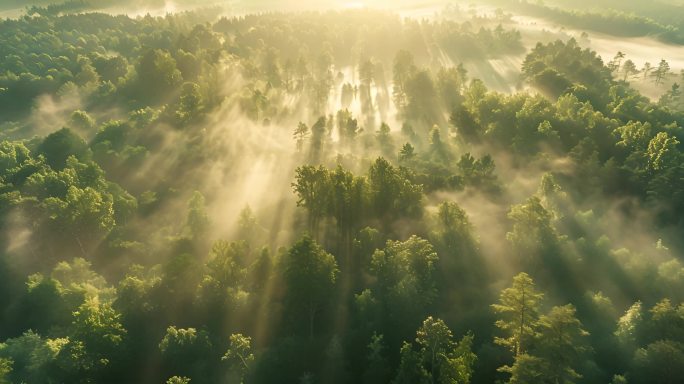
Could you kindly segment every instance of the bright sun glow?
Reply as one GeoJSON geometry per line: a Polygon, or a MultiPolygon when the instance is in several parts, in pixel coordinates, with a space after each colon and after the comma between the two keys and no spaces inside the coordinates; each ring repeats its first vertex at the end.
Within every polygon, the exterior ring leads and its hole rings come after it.
{"type": "Polygon", "coordinates": [[[684,384],[684,357],[684,0],[0,0],[0,383],[306,384],[489,383],[684,384]]]}
{"type": "Polygon", "coordinates": [[[368,5],[364,2],[360,1],[351,1],[353,2],[348,2],[344,3],[344,8],[349,9],[359,9],[364,8],[368,5]]]}

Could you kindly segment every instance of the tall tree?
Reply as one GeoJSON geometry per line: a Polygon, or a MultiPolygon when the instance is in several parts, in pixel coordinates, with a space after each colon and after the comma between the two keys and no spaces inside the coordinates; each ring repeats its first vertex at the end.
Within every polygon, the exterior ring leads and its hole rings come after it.
{"type": "Polygon", "coordinates": [[[290,313],[297,322],[302,321],[307,324],[309,338],[314,338],[316,317],[331,300],[339,271],[334,257],[326,251],[309,236],[305,236],[294,244],[282,258],[280,267],[286,291],[286,300],[290,313]]]}
{"type": "MultiPolygon", "coordinates": [[[[352,234],[357,227],[364,214],[366,190],[366,182],[364,178],[355,176],[350,172],[338,165],[336,169],[330,173],[330,183],[329,210],[331,214],[335,219],[341,238],[343,251],[347,259],[351,256],[352,234]]],[[[351,260],[346,260],[347,264],[346,267],[350,267],[349,262],[351,260]]]]}
{"type": "Polygon", "coordinates": [[[377,159],[369,169],[368,177],[369,199],[372,207],[377,218],[381,219],[385,225],[394,218],[402,216],[410,216],[420,214],[421,209],[420,202],[422,198],[422,186],[414,184],[403,175],[383,157],[377,159]]]}
{"type": "Polygon", "coordinates": [[[193,238],[198,238],[205,234],[209,227],[210,223],[205,204],[205,199],[201,192],[197,191],[194,191],[188,203],[187,223],[187,227],[190,233],[193,238]]]}
{"type": "Polygon", "coordinates": [[[653,69],[652,64],[649,62],[645,62],[641,71],[643,75],[643,78],[646,79],[650,74],[653,69]]]}
{"type": "Polygon", "coordinates": [[[413,55],[409,52],[401,49],[396,55],[394,59],[393,74],[393,81],[394,85],[393,94],[395,104],[399,110],[403,110],[408,103],[407,96],[407,83],[410,78],[417,69],[415,65],[413,55]]]}
{"type": "Polygon", "coordinates": [[[586,339],[589,333],[582,328],[582,324],[575,316],[575,308],[570,303],[569,305],[553,307],[547,315],[543,315],[539,321],[539,328],[537,354],[548,361],[549,371],[543,376],[548,380],[557,383],[570,383],[582,377],[576,370],[582,360],[584,353],[589,350],[586,339]]]}
{"type": "Polygon", "coordinates": [[[430,242],[417,236],[413,236],[403,242],[388,240],[384,249],[375,251],[371,260],[371,273],[378,279],[372,290],[373,296],[378,298],[388,330],[386,334],[389,342],[398,342],[411,332],[415,323],[426,316],[429,309],[436,298],[438,293],[435,279],[435,267],[438,260],[438,256],[430,242]]]}
{"type": "Polygon", "coordinates": [[[640,72],[639,71],[635,64],[632,60],[626,60],[624,64],[622,69],[623,77],[623,81],[626,81],[633,76],[638,74],[640,72]]]}
{"type": "Polygon", "coordinates": [[[473,338],[472,334],[465,335],[459,343],[455,342],[451,331],[441,319],[435,319],[428,317],[417,331],[415,340],[418,348],[415,352],[408,349],[413,349],[411,344],[405,343],[401,350],[402,357],[395,383],[424,382],[433,384],[438,383],[469,384],[473,371],[473,365],[478,357],[471,351],[473,338]]]}
{"type": "Polygon", "coordinates": [[[657,68],[654,70],[652,75],[656,84],[662,84],[667,77],[671,74],[671,69],[669,63],[664,59],[662,59],[659,64],[657,68]]]}
{"type": "Polygon", "coordinates": [[[295,182],[292,185],[294,191],[298,196],[297,205],[304,207],[308,210],[309,216],[309,229],[312,235],[316,236],[318,230],[320,219],[324,217],[329,202],[328,199],[330,195],[330,173],[323,165],[316,167],[308,165],[296,168],[295,182]]]}
{"type": "Polygon", "coordinates": [[[240,334],[232,334],[229,341],[230,341],[228,349],[225,353],[221,360],[226,362],[229,366],[229,369],[236,373],[238,382],[242,384],[246,373],[251,367],[255,358],[252,352],[251,338],[240,334]]]}
{"type": "Polygon", "coordinates": [[[301,152],[303,148],[304,144],[304,140],[309,136],[309,130],[308,126],[304,123],[300,122],[293,132],[293,136],[296,141],[296,144],[298,152],[301,152]]]}
{"type": "Polygon", "coordinates": [[[495,338],[496,343],[507,347],[513,352],[516,357],[525,353],[529,344],[533,339],[539,323],[539,307],[543,294],[537,291],[533,281],[526,273],[520,273],[514,277],[512,286],[503,290],[500,296],[499,303],[492,305],[494,312],[498,314],[500,318],[496,321],[495,325],[502,330],[505,336],[495,338]]]}
{"type": "Polygon", "coordinates": [[[173,94],[178,86],[182,84],[183,78],[175,60],[167,51],[159,49],[150,49],[142,55],[136,68],[137,76],[136,99],[142,102],[154,104],[163,101],[173,94]]]}

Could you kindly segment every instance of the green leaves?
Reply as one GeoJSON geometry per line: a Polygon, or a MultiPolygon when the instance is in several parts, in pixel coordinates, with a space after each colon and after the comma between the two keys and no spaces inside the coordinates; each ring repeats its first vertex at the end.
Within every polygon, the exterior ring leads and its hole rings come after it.
{"type": "Polygon", "coordinates": [[[496,321],[496,326],[504,332],[506,336],[502,338],[498,337],[494,338],[496,343],[508,347],[515,356],[519,356],[525,352],[535,335],[535,331],[539,318],[539,307],[543,294],[537,291],[533,281],[526,273],[521,273],[514,277],[512,286],[503,290],[500,297],[499,304],[492,305],[493,310],[502,317],[496,321]]]}
{"type": "Polygon", "coordinates": [[[531,278],[523,272],[514,277],[512,287],[503,290],[498,304],[492,305],[493,310],[500,316],[495,325],[503,331],[507,337],[495,337],[495,343],[508,347],[515,357],[514,365],[500,367],[498,371],[511,373],[511,383],[571,383],[582,377],[576,370],[585,355],[590,349],[585,339],[590,334],[582,328],[582,324],[575,316],[575,308],[571,304],[553,307],[548,314],[540,316],[539,312],[543,295],[537,291],[531,278]]]}
{"type": "Polygon", "coordinates": [[[309,210],[310,230],[316,235],[321,218],[328,216],[334,217],[340,229],[349,232],[364,219],[380,219],[386,225],[395,219],[402,217],[415,217],[421,213],[422,187],[411,182],[406,176],[401,168],[396,168],[381,156],[371,166],[366,177],[356,176],[339,165],[334,171],[321,166],[316,167],[309,165],[296,168],[295,182],[291,185],[299,198],[297,204],[309,210]]]}
{"type": "Polygon", "coordinates": [[[327,252],[309,236],[305,236],[294,244],[281,260],[280,268],[287,293],[287,301],[290,309],[298,321],[303,321],[308,324],[309,335],[312,339],[314,333],[314,325],[316,314],[323,309],[330,300],[335,286],[338,273],[337,264],[334,257],[327,252]]]}
{"type": "Polygon", "coordinates": [[[231,370],[237,371],[239,376],[239,382],[242,383],[245,374],[251,367],[254,361],[255,357],[252,351],[251,342],[251,338],[240,334],[232,334],[230,337],[230,343],[228,349],[221,360],[225,362],[230,366],[231,370]]]}
{"type": "Polygon", "coordinates": [[[436,297],[436,290],[433,275],[438,256],[430,242],[417,236],[413,236],[404,242],[396,241],[388,241],[384,250],[376,250],[372,257],[371,264],[371,270],[378,279],[378,286],[380,293],[401,301],[405,305],[415,305],[421,307],[428,305],[436,297]]]}
{"type": "Polygon", "coordinates": [[[210,222],[207,212],[206,213],[205,199],[201,192],[195,190],[188,202],[188,211],[186,224],[190,234],[193,238],[199,238],[204,235],[209,228],[210,222]]]}
{"type": "Polygon", "coordinates": [[[405,342],[401,349],[401,361],[397,376],[393,383],[424,383],[469,384],[473,371],[473,366],[477,358],[475,354],[471,351],[473,339],[473,334],[466,334],[459,343],[454,342],[452,332],[441,319],[434,319],[428,316],[416,333],[416,343],[419,349],[414,349],[411,344],[405,342]]]}

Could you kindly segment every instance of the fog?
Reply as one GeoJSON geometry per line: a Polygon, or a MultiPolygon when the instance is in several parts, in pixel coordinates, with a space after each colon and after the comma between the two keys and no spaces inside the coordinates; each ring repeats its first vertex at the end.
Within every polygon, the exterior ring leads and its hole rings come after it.
{"type": "MultiPolygon", "coordinates": [[[[80,0],[58,4],[6,2],[0,9],[0,150],[0,382],[34,382],[299,383],[530,382],[524,373],[553,382],[648,383],[646,372],[675,372],[681,361],[659,359],[662,353],[683,357],[681,325],[684,278],[683,180],[684,104],[679,88],[684,58],[676,28],[663,17],[626,37],[623,26],[636,20],[618,13],[612,24],[577,28],[571,12],[567,26],[538,15],[558,11],[541,3],[364,0],[290,1],[135,1],[80,0]],[[438,331],[439,348],[425,341],[438,331]],[[548,335],[570,328],[564,340],[548,335]]],[[[581,16],[602,20],[603,7],[581,16]]]]}

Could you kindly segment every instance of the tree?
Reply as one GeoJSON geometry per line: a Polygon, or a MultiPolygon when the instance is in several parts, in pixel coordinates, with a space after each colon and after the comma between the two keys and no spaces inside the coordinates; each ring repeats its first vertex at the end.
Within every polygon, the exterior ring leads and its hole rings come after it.
{"type": "Polygon", "coordinates": [[[405,343],[401,350],[401,361],[398,374],[395,383],[414,382],[468,384],[473,372],[473,365],[477,357],[471,350],[473,338],[472,334],[465,335],[459,343],[454,342],[452,332],[441,319],[435,319],[428,317],[416,333],[417,352],[407,350],[412,348],[411,344],[405,343]]]}
{"type": "Polygon", "coordinates": [[[141,56],[136,68],[137,78],[136,99],[147,104],[154,104],[163,101],[173,94],[177,87],[181,85],[183,80],[181,73],[174,58],[166,51],[158,49],[150,49],[141,56]]]}
{"type": "Polygon", "coordinates": [[[520,256],[524,256],[529,261],[536,262],[534,257],[551,245],[557,240],[557,234],[555,229],[552,224],[553,215],[543,207],[541,201],[538,197],[533,196],[524,203],[511,207],[508,216],[513,222],[513,229],[505,235],[520,256]]]}
{"type": "Polygon", "coordinates": [[[324,217],[329,202],[328,199],[330,195],[330,177],[329,172],[325,167],[321,166],[316,167],[308,165],[299,167],[296,170],[295,181],[292,185],[294,191],[298,196],[297,205],[306,208],[309,214],[309,230],[315,237],[318,231],[320,219],[324,217]]]}
{"type": "Polygon", "coordinates": [[[269,100],[265,93],[260,90],[256,89],[250,93],[246,103],[247,110],[252,118],[256,121],[260,121],[263,112],[265,112],[268,108],[269,100]]]}
{"type": "Polygon", "coordinates": [[[397,374],[392,383],[395,384],[431,384],[431,378],[422,363],[420,353],[414,350],[410,343],[404,342],[400,351],[400,363],[397,374]]]}
{"type": "Polygon", "coordinates": [[[57,357],[59,366],[73,379],[100,381],[102,377],[106,377],[114,372],[112,365],[121,358],[121,349],[126,332],[120,321],[120,315],[107,303],[102,303],[96,298],[86,300],[73,314],[73,320],[68,341],[60,351],[57,357]]]}
{"type": "Polygon", "coordinates": [[[292,315],[298,323],[302,321],[307,325],[308,333],[310,338],[314,337],[316,315],[320,313],[325,307],[333,293],[338,273],[337,264],[334,257],[326,251],[309,236],[305,235],[302,239],[295,243],[282,258],[280,267],[286,291],[286,301],[292,315]]]}
{"type": "Polygon", "coordinates": [[[108,81],[115,83],[122,77],[124,77],[128,72],[128,61],[125,57],[118,55],[110,57],[101,55],[98,55],[93,58],[93,65],[102,79],[104,81],[108,81]]]}
{"type": "Polygon", "coordinates": [[[463,99],[461,92],[466,82],[466,76],[467,72],[461,63],[457,66],[459,67],[441,68],[437,75],[437,85],[443,104],[448,110],[452,110],[461,104],[463,99]]]}
{"type": "Polygon", "coordinates": [[[442,320],[428,317],[423,323],[417,332],[416,341],[420,347],[421,353],[423,357],[423,361],[427,363],[433,383],[438,382],[461,383],[468,384],[473,371],[473,367],[476,357],[471,351],[472,342],[473,338],[472,334],[465,336],[459,344],[454,343],[452,333],[442,320]]]}
{"type": "Polygon", "coordinates": [[[362,132],[358,125],[358,121],[352,117],[352,114],[348,109],[338,111],[336,118],[340,137],[343,143],[349,144],[353,144],[354,140],[359,132],[362,132]]]}
{"type": "Polygon", "coordinates": [[[482,302],[491,302],[490,292],[481,291],[481,282],[489,279],[487,267],[479,250],[479,245],[474,233],[474,228],[465,211],[454,202],[444,202],[438,206],[438,210],[432,217],[433,229],[430,233],[430,238],[440,256],[437,269],[439,276],[439,283],[443,304],[449,307],[454,306],[461,308],[475,308],[482,302]]]}
{"type": "Polygon", "coordinates": [[[434,321],[432,317],[428,317],[417,331],[416,341],[420,347],[423,359],[427,360],[427,364],[433,384],[436,377],[440,375],[441,368],[440,360],[444,359],[449,350],[452,348],[452,333],[440,318],[434,321]]]}
{"type": "Polygon", "coordinates": [[[73,112],[70,116],[69,121],[70,126],[78,132],[80,132],[83,134],[89,133],[95,128],[96,124],[95,120],[85,111],[78,110],[73,112]]]}
{"type": "Polygon", "coordinates": [[[243,284],[246,274],[245,268],[249,262],[250,250],[249,246],[245,241],[233,242],[218,240],[213,245],[209,255],[209,260],[206,264],[208,275],[220,285],[222,294],[225,295],[225,289],[230,288],[237,289],[243,284]]]}
{"type": "Polygon", "coordinates": [[[405,178],[402,174],[385,159],[381,157],[376,160],[370,168],[368,174],[368,185],[369,199],[372,207],[377,218],[382,219],[384,224],[398,216],[409,216],[419,214],[421,209],[420,204],[422,197],[422,187],[413,183],[405,178]]]}
{"type": "Polygon", "coordinates": [[[407,83],[415,71],[417,70],[414,61],[413,55],[409,52],[401,49],[396,55],[394,59],[393,74],[393,82],[394,88],[393,90],[394,102],[398,109],[401,110],[407,105],[407,83]]]}
{"type": "Polygon", "coordinates": [[[231,370],[235,371],[238,377],[239,383],[242,383],[246,372],[249,370],[254,360],[254,356],[252,352],[251,342],[251,338],[238,333],[230,335],[230,343],[228,348],[221,360],[227,363],[231,370]]]}
{"type": "Polygon", "coordinates": [[[499,303],[492,305],[494,312],[498,314],[500,318],[496,321],[495,325],[504,332],[505,337],[495,337],[495,343],[508,347],[513,352],[514,356],[518,357],[526,352],[529,344],[534,339],[535,333],[539,324],[539,307],[543,294],[537,291],[531,278],[525,273],[520,273],[514,277],[512,286],[503,290],[500,296],[499,303]]]}
{"type": "Polygon", "coordinates": [[[581,361],[584,353],[588,351],[585,338],[590,334],[582,328],[581,322],[575,316],[575,308],[570,303],[569,305],[553,307],[550,312],[539,319],[539,328],[537,354],[548,361],[549,371],[544,375],[545,379],[557,383],[569,383],[582,377],[575,370],[581,361]]]}
{"type": "Polygon", "coordinates": [[[298,152],[301,152],[303,148],[304,142],[304,140],[308,137],[309,133],[309,129],[307,125],[305,123],[301,122],[300,122],[294,131],[293,136],[295,138],[298,152]]]}
{"type": "Polygon", "coordinates": [[[652,64],[648,62],[645,62],[643,67],[641,71],[643,74],[643,78],[645,79],[648,77],[650,73],[653,69],[652,64]]]}
{"type": "Polygon", "coordinates": [[[53,373],[50,368],[55,364],[55,359],[66,341],[66,339],[56,340],[45,339],[33,331],[30,330],[23,333],[21,336],[9,339],[0,344],[0,383],[4,384],[17,383],[30,383],[49,382],[53,373]]]}
{"type": "Polygon", "coordinates": [[[8,376],[12,371],[12,369],[13,361],[9,359],[4,358],[0,358],[0,384],[11,384],[9,380],[8,381],[8,376]]]}
{"type": "Polygon", "coordinates": [[[684,110],[684,105],[682,102],[682,93],[681,86],[677,83],[673,83],[670,90],[661,96],[659,103],[660,105],[668,107],[674,110],[684,110]]]}
{"type": "Polygon", "coordinates": [[[389,125],[383,122],[380,126],[378,130],[375,134],[375,137],[382,152],[383,156],[389,156],[393,155],[394,148],[390,133],[391,131],[389,125]]]}
{"type": "Polygon", "coordinates": [[[350,172],[339,166],[329,174],[330,180],[329,212],[335,219],[344,247],[345,256],[349,258],[351,251],[352,233],[358,225],[364,215],[366,187],[366,180],[361,177],[356,177],[350,172]]]}
{"type": "Polygon", "coordinates": [[[167,373],[171,374],[176,373],[190,377],[202,377],[207,375],[207,369],[211,359],[212,345],[207,332],[203,331],[198,331],[194,328],[178,328],[174,326],[169,326],[159,345],[159,349],[161,353],[163,365],[167,373]]]}
{"type": "Polygon", "coordinates": [[[383,340],[383,335],[375,333],[371,336],[371,340],[367,347],[368,349],[366,370],[364,371],[363,378],[363,383],[365,384],[386,383],[390,374],[389,363],[385,351],[386,347],[383,340]]]}
{"type": "Polygon", "coordinates": [[[282,81],[281,68],[280,64],[277,50],[273,48],[269,48],[266,53],[263,60],[262,71],[265,75],[267,80],[271,85],[275,87],[279,87],[282,81]]]}
{"type": "Polygon", "coordinates": [[[359,64],[359,78],[360,82],[359,91],[359,99],[361,104],[363,115],[369,116],[372,114],[374,109],[371,91],[371,86],[375,77],[375,64],[370,60],[366,60],[359,64]]]}
{"type": "Polygon", "coordinates": [[[56,170],[61,170],[66,167],[68,157],[73,156],[82,161],[88,160],[90,156],[90,152],[86,143],[82,138],[67,128],[49,134],[38,147],[37,152],[45,156],[47,164],[52,168],[56,170]]]}
{"type": "Polygon", "coordinates": [[[461,104],[453,108],[449,118],[449,122],[454,129],[458,132],[459,136],[466,140],[468,142],[476,143],[480,141],[482,134],[481,129],[472,113],[465,107],[461,104]]]}
{"type": "Polygon", "coordinates": [[[671,69],[669,64],[666,60],[662,59],[659,64],[657,68],[654,71],[652,75],[656,84],[662,84],[666,77],[670,75],[671,73],[671,69]]]}
{"type": "Polygon", "coordinates": [[[608,67],[611,71],[615,72],[619,72],[621,68],[622,62],[626,55],[623,52],[619,51],[616,55],[610,63],[609,61],[608,67]]]}
{"type": "Polygon", "coordinates": [[[99,74],[93,66],[91,61],[88,57],[78,56],[77,62],[80,67],[74,78],[75,81],[79,86],[83,86],[96,84],[99,82],[100,78],[99,74]]]}
{"type": "Polygon", "coordinates": [[[92,247],[111,231],[115,224],[112,195],[100,193],[91,187],[83,189],[71,185],[64,200],[52,197],[45,199],[43,203],[50,214],[51,224],[68,234],[75,241],[83,256],[87,256],[92,247]]]}
{"type": "Polygon", "coordinates": [[[205,199],[201,192],[197,191],[194,191],[192,196],[188,202],[187,227],[191,236],[194,238],[198,238],[205,234],[209,227],[210,223],[208,215],[206,211],[205,203],[205,199]]]}
{"type": "Polygon", "coordinates": [[[405,163],[412,161],[416,156],[415,149],[410,143],[405,143],[402,147],[399,153],[398,157],[400,162],[405,163]]]}
{"type": "Polygon", "coordinates": [[[328,121],[325,116],[320,116],[310,129],[311,136],[310,161],[315,164],[320,162],[321,153],[323,149],[323,146],[326,140],[326,137],[329,132],[327,128],[328,121]]]}
{"type": "Polygon", "coordinates": [[[187,82],[182,85],[181,92],[176,105],[175,118],[178,123],[182,127],[198,119],[202,115],[204,108],[204,102],[199,84],[187,82]]]}
{"type": "Polygon", "coordinates": [[[675,137],[672,137],[665,132],[660,132],[649,142],[647,152],[649,169],[656,171],[662,171],[678,165],[681,157],[678,147],[680,143],[675,137]]]}
{"type": "Polygon", "coordinates": [[[438,256],[430,242],[415,235],[403,242],[388,240],[384,249],[374,251],[371,260],[371,273],[378,279],[372,291],[373,295],[378,298],[391,330],[386,334],[391,337],[398,334],[403,338],[404,332],[410,332],[416,322],[425,317],[428,309],[437,296],[436,282],[434,276],[438,256]]]}
{"type": "Polygon", "coordinates": [[[681,383],[682,377],[684,377],[684,351],[680,343],[672,340],[659,340],[650,344],[645,348],[638,349],[634,356],[632,368],[632,376],[630,376],[630,381],[638,384],[652,382],[656,377],[659,383],[668,384],[672,384],[681,383]]]}
{"type": "Polygon", "coordinates": [[[420,123],[425,127],[429,128],[436,124],[441,123],[441,115],[438,108],[439,104],[437,90],[431,73],[427,70],[422,70],[414,73],[406,82],[405,87],[406,98],[407,102],[405,111],[406,117],[410,120],[420,123]]]}
{"type": "Polygon", "coordinates": [[[349,83],[345,83],[342,87],[341,92],[341,96],[340,102],[341,100],[341,106],[346,109],[348,109],[351,105],[355,97],[355,90],[353,86],[349,83]]]}
{"type": "Polygon", "coordinates": [[[516,357],[514,365],[511,367],[505,367],[504,371],[509,372],[511,375],[510,384],[544,384],[551,383],[545,375],[549,369],[548,364],[549,363],[542,358],[526,354],[522,354],[516,357]]]}
{"type": "Polygon", "coordinates": [[[166,384],[189,384],[191,381],[191,379],[187,377],[175,376],[173,376],[167,380],[166,384]]]}
{"type": "Polygon", "coordinates": [[[633,61],[628,59],[625,62],[622,69],[623,75],[623,81],[626,81],[633,76],[638,74],[639,72],[638,68],[636,66],[633,61]]]}

